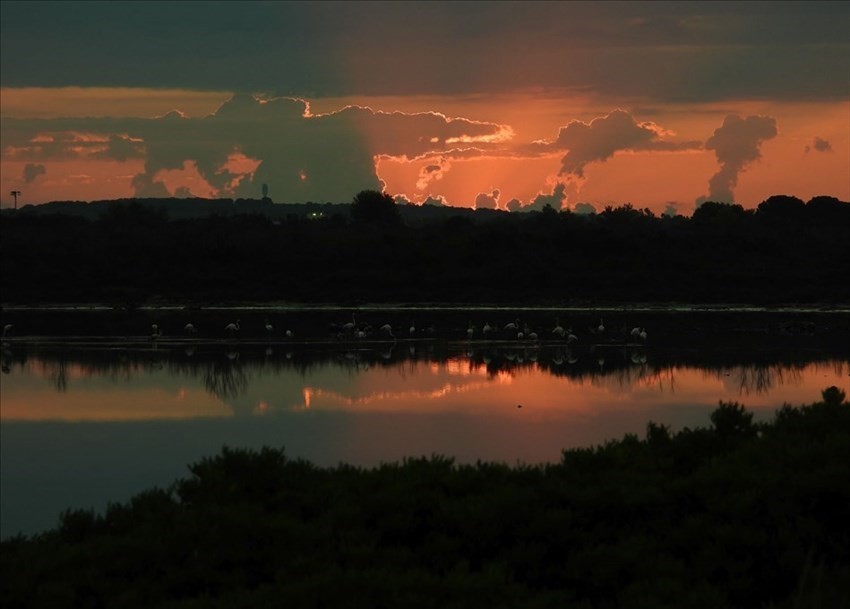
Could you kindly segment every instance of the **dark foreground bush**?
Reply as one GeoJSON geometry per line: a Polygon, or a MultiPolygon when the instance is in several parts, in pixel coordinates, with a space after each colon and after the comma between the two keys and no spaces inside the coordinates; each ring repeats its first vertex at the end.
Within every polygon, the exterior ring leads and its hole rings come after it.
{"type": "Polygon", "coordinates": [[[850,408],[838,389],[824,392],[824,401],[800,408],[782,407],[770,423],[758,425],[740,404],[721,404],[711,417],[712,427],[671,433],[665,426],[649,423],[645,439],[630,435],[594,449],[564,451],[562,463],[536,467],[512,467],[489,463],[460,467],[447,458],[414,459],[369,470],[344,465],[324,470],[268,447],[258,452],[229,449],[191,466],[192,477],[139,495],[126,504],[111,506],[103,516],[84,511],[65,512],[57,529],[33,538],[18,537],[2,542],[2,607],[513,607],[748,608],[847,607],[850,600],[850,408]]]}

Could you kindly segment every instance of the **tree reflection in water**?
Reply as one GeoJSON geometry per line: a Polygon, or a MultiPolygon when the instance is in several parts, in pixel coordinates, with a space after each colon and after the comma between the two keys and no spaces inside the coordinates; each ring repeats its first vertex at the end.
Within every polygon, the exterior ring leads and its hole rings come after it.
{"type": "Polygon", "coordinates": [[[126,382],[143,375],[159,372],[201,381],[207,392],[223,401],[230,402],[248,391],[251,374],[268,375],[294,370],[303,374],[330,364],[355,376],[374,368],[392,368],[412,375],[419,363],[444,364],[449,361],[466,360],[470,369],[484,369],[488,376],[513,375],[521,371],[540,371],[577,382],[630,390],[638,386],[656,386],[659,391],[676,392],[676,371],[695,367],[739,395],[762,394],[784,385],[799,382],[806,366],[815,365],[843,377],[848,360],[843,354],[821,353],[810,354],[802,353],[750,354],[734,350],[724,353],[652,351],[647,347],[581,349],[573,345],[503,345],[495,344],[463,345],[434,341],[404,348],[384,343],[356,345],[287,345],[286,351],[274,350],[271,345],[242,344],[238,351],[234,346],[212,343],[192,345],[127,346],[55,343],[5,345],[2,353],[3,373],[9,374],[30,365],[60,392],[68,391],[69,379],[94,377],[126,382]]]}
{"type": "Polygon", "coordinates": [[[249,380],[239,361],[239,357],[230,357],[232,352],[228,352],[225,357],[206,364],[203,368],[203,379],[204,385],[208,392],[225,402],[229,401],[245,393],[249,385],[249,380]]]}

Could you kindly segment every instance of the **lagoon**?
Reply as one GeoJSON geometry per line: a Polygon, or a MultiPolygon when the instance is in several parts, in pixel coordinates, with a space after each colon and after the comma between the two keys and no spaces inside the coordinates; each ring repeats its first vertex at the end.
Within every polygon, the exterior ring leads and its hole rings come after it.
{"type": "Polygon", "coordinates": [[[0,418],[0,534],[35,533],[54,526],[63,508],[103,508],[153,486],[164,487],[189,473],[187,465],[220,451],[221,447],[284,447],[287,453],[327,467],[343,462],[365,467],[415,456],[440,454],[464,463],[496,461],[510,464],[556,462],[564,449],[598,444],[630,433],[642,435],[649,420],[677,429],[709,425],[709,414],[720,401],[738,401],[765,421],[784,403],[801,404],[818,400],[823,389],[834,385],[850,393],[846,312],[688,312],[686,317],[656,312],[520,310],[329,310],[301,312],[244,309],[233,311],[155,311],[158,326],[179,328],[189,316],[201,327],[223,328],[226,320],[239,317],[245,332],[237,337],[165,333],[160,337],[102,332],[104,328],[146,328],[153,313],[139,313],[123,327],[107,319],[109,312],[18,314],[16,329],[37,318],[45,333],[16,332],[4,342],[0,418]],[[333,332],[353,312],[362,320],[393,321],[395,339],[372,332],[362,339],[333,332]],[[515,316],[526,320],[539,335],[536,340],[519,339],[501,330],[485,338],[480,331],[486,315],[500,328],[515,316]],[[578,342],[569,344],[546,331],[558,316],[581,336],[578,342]],[[650,326],[650,339],[637,342],[621,330],[637,319],[650,326]],[[408,318],[423,319],[421,332],[403,333],[408,318]],[[601,315],[607,317],[608,334],[591,333],[601,315]],[[300,329],[293,339],[282,337],[285,321],[300,329]],[[267,319],[278,331],[266,335],[262,328],[267,319]],[[468,337],[469,317],[478,332],[468,337]]]}

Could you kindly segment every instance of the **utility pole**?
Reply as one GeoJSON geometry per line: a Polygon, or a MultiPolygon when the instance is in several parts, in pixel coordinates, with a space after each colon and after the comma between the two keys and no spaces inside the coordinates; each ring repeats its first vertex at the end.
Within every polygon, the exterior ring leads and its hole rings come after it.
{"type": "Polygon", "coordinates": [[[21,191],[16,190],[12,190],[10,194],[13,196],[14,200],[14,208],[16,211],[17,207],[17,198],[20,194],[21,196],[21,191]]]}

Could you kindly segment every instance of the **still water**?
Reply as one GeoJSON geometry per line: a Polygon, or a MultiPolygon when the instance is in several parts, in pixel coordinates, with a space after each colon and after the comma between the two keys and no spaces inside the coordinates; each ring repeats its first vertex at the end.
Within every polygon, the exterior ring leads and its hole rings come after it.
{"type": "Polygon", "coordinates": [[[596,444],[631,433],[642,435],[649,420],[677,429],[708,425],[710,412],[722,401],[738,401],[766,421],[783,402],[798,405],[818,400],[824,388],[834,385],[850,393],[848,359],[840,347],[820,348],[828,339],[782,335],[775,340],[711,343],[685,349],[670,343],[599,337],[570,344],[547,335],[535,340],[465,338],[462,323],[457,331],[433,337],[323,337],[297,341],[265,336],[232,338],[172,337],[69,337],[21,336],[4,342],[0,418],[0,532],[4,538],[17,532],[32,533],[54,526],[63,508],[104,508],[110,501],[123,501],[146,488],[165,485],[188,474],[187,465],[217,452],[223,447],[282,446],[291,457],[302,457],[325,467],[344,462],[366,466],[422,455],[447,455],[461,462],[543,463],[559,460],[563,449],[596,444]]]}

